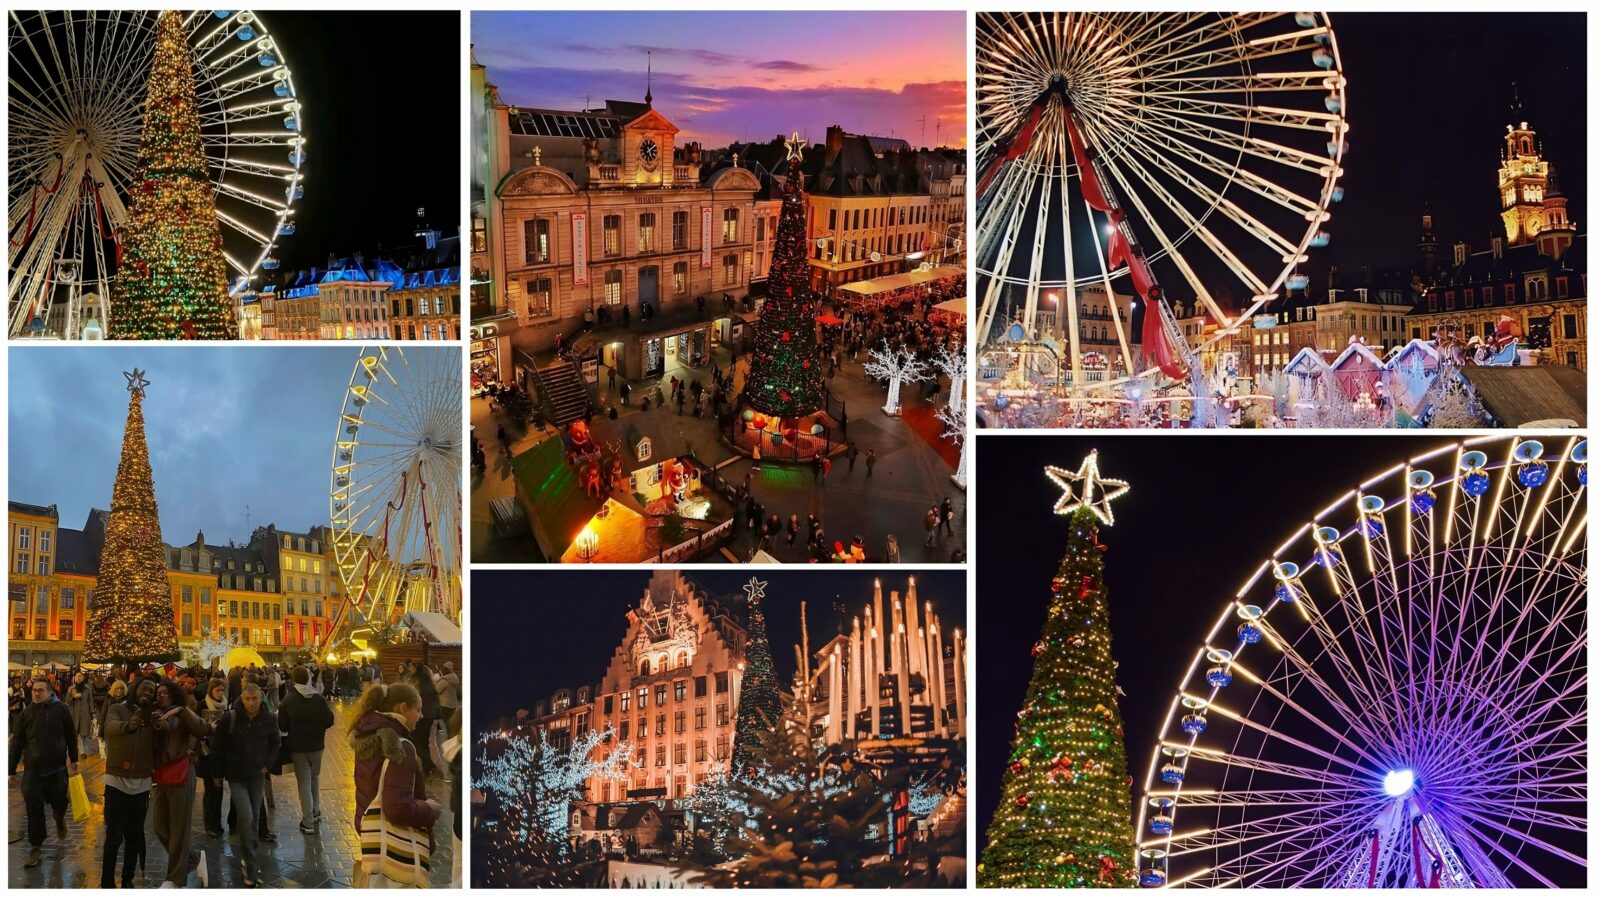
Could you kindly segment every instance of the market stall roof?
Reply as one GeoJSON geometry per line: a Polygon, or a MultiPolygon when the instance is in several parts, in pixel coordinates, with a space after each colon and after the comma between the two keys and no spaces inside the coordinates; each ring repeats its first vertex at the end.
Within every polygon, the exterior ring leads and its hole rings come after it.
{"type": "Polygon", "coordinates": [[[964,275],[963,270],[955,266],[937,266],[925,271],[920,270],[850,283],[841,286],[839,290],[865,296],[892,291],[907,287],[964,275]]]}
{"type": "Polygon", "coordinates": [[[402,622],[414,631],[421,631],[426,637],[426,642],[435,645],[458,646],[462,645],[462,633],[459,626],[442,613],[419,611],[414,611],[405,615],[402,622]]]}
{"type": "Polygon", "coordinates": [[[966,316],[968,307],[966,296],[944,301],[934,306],[930,312],[950,315],[966,316]]]}
{"type": "Polygon", "coordinates": [[[762,565],[769,564],[780,564],[782,561],[773,556],[763,549],[758,549],[750,561],[751,564],[758,564],[762,565]]]}
{"type": "Polygon", "coordinates": [[[1463,366],[1458,371],[1476,392],[1485,409],[1505,427],[1521,427],[1535,421],[1562,420],[1574,423],[1578,427],[1586,427],[1587,386],[1584,373],[1563,365],[1538,365],[1534,366],[1463,366]]]}
{"type": "Polygon", "coordinates": [[[591,423],[591,433],[594,440],[601,444],[619,443],[630,471],[645,465],[655,465],[666,459],[680,457],[692,453],[694,448],[683,426],[686,419],[672,410],[670,399],[668,405],[654,408],[647,412],[640,412],[615,421],[597,416],[591,423]],[[647,435],[651,441],[651,453],[648,459],[642,460],[638,458],[639,443],[647,435]]]}
{"type": "Polygon", "coordinates": [[[835,327],[843,324],[843,320],[830,312],[815,317],[815,321],[826,327],[835,327]]]}
{"type": "Polygon", "coordinates": [[[510,465],[520,493],[527,501],[524,505],[532,517],[531,525],[542,544],[547,541],[551,545],[541,547],[551,558],[557,558],[568,549],[589,520],[603,506],[603,500],[589,496],[583,490],[577,473],[566,463],[563,442],[559,439],[546,439],[513,459],[510,465]]]}

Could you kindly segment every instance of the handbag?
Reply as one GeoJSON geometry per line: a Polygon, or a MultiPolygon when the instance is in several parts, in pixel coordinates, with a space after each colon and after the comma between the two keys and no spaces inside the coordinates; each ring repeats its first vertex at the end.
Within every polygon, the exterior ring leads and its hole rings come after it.
{"type": "Polygon", "coordinates": [[[68,793],[72,817],[74,822],[81,822],[89,816],[90,806],[86,791],[84,780],[82,774],[72,774],[68,782],[68,793]]]}
{"type": "Polygon", "coordinates": [[[156,767],[152,774],[153,783],[160,785],[173,786],[185,784],[189,774],[189,755],[185,753],[161,766],[156,767]]]}
{"type": "Polygon", "coordinates": [[[360,819],[361,854],[357,882],[365,881],[370,886],[425,888],[429,886],[429,835],[422,829],[395,823],[383,814],[382,801],[390,761],[385,759],[380,775],[377,792],[360,819]]]}

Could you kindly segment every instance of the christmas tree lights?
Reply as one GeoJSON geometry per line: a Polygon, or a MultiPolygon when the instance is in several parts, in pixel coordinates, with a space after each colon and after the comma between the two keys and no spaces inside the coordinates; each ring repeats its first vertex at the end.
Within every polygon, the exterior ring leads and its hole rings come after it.
{"type": "Polygon", "coordinates": [[[180,12],[161,12],[156,29],[154,58],[148,84],[139,151],[140,173],[131,186],[132,205],[118,244],[118,265],[109,318],[112,339],[232,339],[238,336],[232,301],[227,290],[227,273],[213,187],[209,177],[194,84],[192,56],[180,12]]]}
{"type": "Polygon", "coordinates": [[[163,662],[179,660],[172,593],[167,578],[167,569],[142,414],[144,389],[149,383],[140,369],[125,374],[131,396],[120,462],[115,480],[96,586],[97,604],[87,625],[83,661],[100,663],[163,662]]]}
{"type": "Polygon", "coordinates": [[[762,307],[755,329],[750,373],[745,382],[743,405],[770,416],[786,418],[808,415],[823,408],[823,392],[820,349],[816,339],[817,296],[810,286],[811,270],[807,252],[805,197],[800,169],[801,143],[797,137],[789,142],[789,173],[785,181],[768,279],[769,295],[762,307]]]}
{"type": "Polygon", "coordinates": [[[782,707],[761,605],[767,583],[752,577],[744,588],[748,601],[748,634],[735,727],[731,765],[732,777],[739,778],[754,766],[763,734],[777,729],[781,725],[782,707]]]}
{"type": "Polygon", "coordinates": [[[1049,476],[1072,493],[1066,480],[1083,482],[1076,502],[1064,497],[1056,510],[1071,517],[1068,544],[1052,584],[1053,597],[1043,636],[1034,646],[1035,667],[1017,723],[1017,733],[1003,778],[1001,802],[988,829],[988,844],[979,867],[979,887],[1133,887],[1135,870],[1131,820],[1131,792],[1120,716],[1105,591],[1103,551],[1096,530],[1111,519],[1107,500],[1127,489],[1125,484],[1099,478],[1093,453],[1076,474],[1053,468],[1049,476]]]}

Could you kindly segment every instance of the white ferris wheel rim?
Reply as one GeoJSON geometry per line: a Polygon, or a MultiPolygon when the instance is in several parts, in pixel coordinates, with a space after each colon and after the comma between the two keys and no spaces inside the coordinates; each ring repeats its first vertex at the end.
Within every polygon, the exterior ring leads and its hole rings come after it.
{"type": "Polygon", "coordinates": [[[460,615],[462,438],[459,357],[446,348],[362,347],[352,369],[334,436],[330,474],[330,516],[336,564],[345,590],[328,641],[352,627],[384,622],[399,603],[409,611],[432,611],[460,615]]]}
{"type": "MultiPolygon", "coordinates": [[[[1168,14],[1100,13],[1013,14],[980,12],[976,56],[979,131],[974,156],[981,173],[995,154],[998,137],[1012,134],[1050,76],[1106,68],[1088,81],[1107,87],[1077,110],[1087,140],[1104,151],[1100,159],[1134,226],[1153,245],[1146,259],[1169,261],[1206,311],[1220,324],[1213,336],[1188,352],[1198,353],[1222,341],[1273,298],[1324,233],[1345,153],[1345,83],[1334,31],[1323,13],[1168,14]],[[1240,75],[1216,74],[1215,69],[1236,62],[1209,51],[1193,53],[1193,69],[1137,76],[1152,65],[1169,66],[1189,59],[1178,43],[1188,34],[1196,46],[1286,17],[1289,30],[1282,35],[1240,43],[1240,75]],[[1249,299],[1234,316],[1218,307],[1182,252],[1194,241],[1237,276],[1249,299]],[[1282,264],[1263,274],[1242,263],[1211,227],[1218,222],[1278,253],[1282,264]],[[1185,99],[1197,95],[1315,94],[1325,111],[1185,99]],[[1105,31],[1112,27],[1131,29],[1119,50],[1131,52],[1126,42],[1149,40],[1153,48],[1169,48],[1133,65],[1105,50],[1105,31]],[[1302,131],[1305,142],[1319,128],[1326,132],[1328,153],[1321,155],[1260,136],[1259,131],[1302,131]],[[1252,71],[1250,61],[1293,54],[1324,54],[1302,72],[1252,71]],[[1270,225],[1232,201],[1243,192],[1286,211],[1270,225]],[[1291,189],[1261,173],[1282,168],[1320,181],[1314,194],[1291,189]],[[1163,203],[1168,225],[1176,212],[1181,230],[1174,238],[1149,211],[1163,203]],[[1184,186],[1200,200],[1183,204],[1162,179],[1184,186]],[[1240,155],[1232,163],[1198,143],[1224,147],[1240,155]],[[1165,24],[1175,25],[1178,33],[1151,34],[1165,24]],[[1246,157],[1256,161],[1258,172],[1241,166],[1246,157]],[[1223,180],[1219,189],[1194,174],[1223,180]],[[1093,59],[1071,55],[1085,45],[1093,59]],[[1235,122],[1238,134],[1216,125],[1235,122]],[[1299,17],[1315,17],[1311,25],[1302,27],[1299,17]]],[[[978,334],[986,340],[1006,288],[1024,288],[1029,322],[1042,292],[1075,292],[1099,284],[1111,295],[1111,281],[1126,274],[1127,266],[1110,267],[1099,227],[1090,228],[1096,250],[1090,274],[1078,276],[1071,249],[1074,209],[1047,202],[1058,182],[1082,179],[1067,148],[1059,105],[1053,96],[1040,124],[1050,126],[1051,141],[1032,143],[1026,156],[1010,162],[988,191],[981,192],[974,268],[981,281],[978,334]],[[1061,231],[1066,269],[1054,275],[1042,272],[1046,229],[1061,231]],[[1031,214],[1035,244],[1026,275],[1017,275],[1016,241],[1031,214]]],[[[1086,382],[1074,367],[1074,390],[1105,394],[1107,389],[1161,374],[1155,366],[1117,378],[1086,382]]],[[[1063,302],[1071,360],[1081,362],[1076,302],[1063,302]]],[[[1125,360],[1133,360],[1120,309],[1113,302],[1108,310],[1125,360]]]]}
{"type": "MultiPolygon", "coordinates": [[[[1386,624],[1385,592],[1397,609],[1417,598],[1396,572],[1427,566],[1431,584],[1445,554],[1477,553],[1473,568],[1486,568],[1508,581],[1522,570],[1499,558],[1520,548],[1535,553],[1542,590],[1556,605],[1534,650],[1561,627],[1573,630],[1560,656],[1567,668],[1542,675],[1532,687],[1517,685],[1515,699],[1542,707],[1519,720],[1556,733],[1585,727],[1587,716],[1584,664],[1586,485],[1587,446],[1582,436],[1498,436],[1467,439],[1446,445],[1382,472],[1327,506],[1273,550],[1229,600],[1194,654],[1167,711],[1150,760],[1134,823],[1141,868],[1155,866],[1165,887],[1270,884],[1281,887],[1337,877],[1345,846],[1329,848],[1321,838],[1369,834],[1372,810],[1384,808],[1389,777],[1410,772],[1446,768],[1434,739],[1425,760],[1383,758],[1377,748],[1434,734],[1388,732],[1418,727],[1405,712],[1372,702],[1330,726],[1301,693],[1280,683],[1292,675],[1324,700],[1340,697],[1340,686],[1324,686],[1323,669],[1371,662],[1340,643],[1362,641],[1354,615],[1336,625],[1348,595],[1363,606],[1358,621],[1374,616],[1386,624]],[[1533,488],[1517,482],[1518,449],[1541,448],[1548,479],[1533,488]],[[1305,588],[1315,568],[1336,582],[1341,564],[1352,578],[1335,589],[1334,605],[1316,609],[1322,591],[1305,588]],[[1473,452],[1486,454],[1487,488],[1473,498],[1460,486],[1473,452]],[[1209,716],[1235,730],[1231,750],[1205,745],[1205,719],[1209,716]],[[1411,506],[1413,479],[1431,477],[1436,506],[1421,514],[1411,506]],[[1291,638],[1271,623],[1279,606],[1294,607],[1305,629],[1291,638]],[[1360,527],[1362,502],[1373,503],[1385,527],[1377,539],[1360,527]],[[1324,759],[1321,770],[1266,756],[1269,745],[1283,755],[1309,754],[1324,759]],[[1547,678],[1564,678],[1553,700],[1534,694],[1547,678]],[[1233,629],[1247,621],[1262,632],[1254,647],[1233,629]],[[1307,564],[1303,550],[1336,548],[1331,568],[1315,552],[1307,564]],[[1244,703],[1226,698],[1241,684],[1256,693],[1244,703]],[[1310,785],[1293,791],[1274,787],[1286,778],[1310,785]],[[1412,546],[1425,519],[1429,546],[1412,546]],[[1193,713],[1202,717],[1200,733],[1184,728],[1193,713]],[[1150,827],[1155,815],[1167,816],[1165,834],[1150,827]],[[1337,527],[1338,538],[1325,542],[1316,530],[1337,527]],[[1209,676],[1220,667],[1231,679],[1219,686],[1209,676]],[[1241,660],[1273,653],[1259,668],[1241,660]],[[1330,820],[1318,814],[1330,805],[1343,811],[1330,820]],[[1198,809],[1201,821],[1184,821],[1185,808],[1198,809]],[[1247,872],[1238,863],[1253,858],[1261,869],[1247,872]],[[1165,777],[1168,765],[1180,768],[1177,783],[1165,777]],[[1231,855],[1229,863],[1212,865],[1222,849],[1231,855]],[[1389,541],[1396,532],[1404,535],[1399,551],[1389,541]],[[1350,571],[1362,563],[1371,570],[1365,577],[1350,571]],[[1294,602],[1284,598],[1285,584],[1296,591],[1294,602]],[[1174,861],[1187,856],[1183,871],[1173,870],[1174,861]],[[1256,789],[1256,775],[1263,774],[1268,787],[1256,789]],[[1285,563],[1305,566],[1297,572],[1279,567],[1285,563]],[[1324,851],[1319,858],[1297,841],[1324,851]],[[1443,546],[1431,543],[1442,526],[1443,546]],[[1258,808],[1259,822],[1244,818],[1258,808]],[[1247,736],[1260,742],[1252,754],[1247,736]],[[1385,486],[1398,496],[1379,496],[1385,486]],[[1198,779],[1188,771],[1199,761],[1198,779]],[[1341,527],[1355,517],[1354,531],[1341,527]]],[[[1461,800],[1462,785],[1446,779],[1424,811],[1450,823],[1452,836],[1464,835],[1472,871],[1517,869],[1530,880],[1551,882],[1502,848],[1502,840],[1522,841],[1562,862],[1586,864],[1547,840],[1550,827],[1582,832],[1583,817],[1562,814],[1560,804],[1585,802],[1584,749],[1540,744],[1542,774],[1525,782],[1476,774],[1472,786],[1518,817],[1509,826],[1494,822],[1479,799],[1461,800]],[[1524,821],[1537,812],[1539,825],[1524,821]]],[[[1487,669],[1457,672],[1454,658],[1435,668],[1432,648],[1416,654],[1429,662],[1420,692],[1436,698],[1438,683],[1458,696],[1493,693],[1487,669]]],[[[1478,625],[1461,602],[1457,628],[1478,625]]],[[[1519,631],[1497,630],[1506,647],[1516,645],[1519,631]]],[[[1428,797],[1435,787],[1422,780],[1416,796],[1428,797]]],[[[1510,588],[1503,581],[1495,602],[1510,588]]],[[[1388,669],[1387,654],[1374,652],[1388,669]]]]}
{"type": "MultiPolygon", "coordinates": [[[[138,167],[137,151],[157,11],[25,11],[11,10],[8,31],[11,79],[8,96],[10,285],[10,334],[20,335],[62,282],[70,280],[102,296],[109,317],[116,298],[105,296],[115,253],[113,233],[125,222],[138,167]],[[95,136],[95,152],[68,138],[82,126],[95,136]],[[75,260],[78,279],[63,279],[61,262],[75,260]],[[92,261],[98,277],[88,279],[84,269],[92,261]],[[92,192],[78,188],[87,179],[97,185],[92,192]],[[33,190],[33,184],[60,190],[33,190]]],[[[302,191],[304,154],[303,112],[283,50],[254,11],[185,11],[184,16],[194,55],[196,91],[232,292],[242,292],[263,268],[277,264],[271,255],[302,191]]]]}

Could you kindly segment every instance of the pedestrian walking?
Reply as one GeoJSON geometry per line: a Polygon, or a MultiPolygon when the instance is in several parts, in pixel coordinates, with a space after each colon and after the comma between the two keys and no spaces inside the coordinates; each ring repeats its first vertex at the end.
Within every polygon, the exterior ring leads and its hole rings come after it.
{"type": "Polygon", "coordinates": [[[84,672],[78,671],[74,676],[68,688],[65,701],[71,716],[80,746],[79,756],[98,756],[96,739],[93,732],[93,719],[95,708],[95,693],[84,672]]]}
{"type": "Polygon", "coordinates": [[[156,746],[152,796],[152,822],[155,835],[167,852],[167,869],[162,888],[177,888],[186,886],[190,872],[199,867],[203,884],[209,881],[209,872],[202,866],[203,854],[190,851],[196,777],[196,768],[193,753],[197,739],[209,736],[212,728],[191,707],[190,696],[178,681],[166,680],[156,687],[156,704],[159,711],[156,721],[159,734],[156,746]]]}
{"type": "Polygon", "coordinates": [[[503,454],[509,459],[512,457],[510,438],[503,424],[498,424],[496,433],[497,439],[502,449],[503,454]]]}
{"type": "Polygon", "coordinates": [[[223,775],[219,762],[220,758],[214,752],[214,735],[215,727],[229,707],[227,700],[227,682],[221,678],[211,678],[208,683],[205,695],[199,704],[199,715],[211,728],[211,733],[200,740],[197,752],[197,773],[203,783],[203,826],[208,837],[217,838],[221,836],[223,827],[221,812],[224,789],[221,783],[223,775]]]}
{"type": "Polygon", "coordinates": [[[953,521],[954,517],[952,500],[947,496],[943,498],[940,508],[940,513],[941,523],[946,533],[953,536],[953,521]]]}
{"type": "Polygon", "coordinates": [[[629,406],[631,393],[631,386],[628,382],[624,381],[621,386],[620,391],[621,400],[624,407],[629,406]]]}
{"type": "Polygon", "coordinates": [[[787,528],[787,543],[789,547],[793,547],[799,530],[799,525],[798,514],[791,514],[788,521],[787,528]]]}
{"type": "Polygon", "coordinates": [[[811,467],[813,471],[813,480],[815,484],[820,480],[822,473],[822,455],[820,451],[813,455],[811,462],[811,467]]]}
{"type": "Polygon", "coordinates": [[[924,526],[926,534],[925,546],[933,546],[935,542],[939,523],[939,516],[937,508],[931,506],[925,514],[924,519],[924,526]]]}
{"type": "Polygon", "coordinates": [[[265,823],[264,794],[267,774],[276,761],[281,740],[277,718],[265,708],[263,687],[255,681],[245,681],[242,686],[239,701],[224,714],[216,729],[213,746],[230,793],[230,803],[236,814],[235,833],[240,843],[240,861],[244,887],[255,888],[259,875],[259,823],[265,823]]]}
{"type": "Polygon", "coordinates": [[[306,834],[314,834],[321,819],[320,798],[320,771],[327,730],[336,722],[334,712],[325,695],[311,686],[309,671],[301,665],[292,671],[293,684],[280,709],[279,719],[284,735],[283,740],[294,769],[300,810],[299,830],[306,834]]]}
{"type": "Polygon", "coordinates": [[[886,562],[893,564],[900,562],[900,551],[897,538],[892,532],[887,537],[886,562]]]}
{"type": "Polygon", "coordinates": [[[9,749],[9,782],[15,787],[19,762],[23,767],[21,790],[24,802],[30,851],[24,867],[36,867],[42,863],[42,846],[46,836],[45,807],[47,803],[54,813],[58,838],[65,842],[67,835],[65,817],[68,805],[68,776],[79,771],[79,753],[72,715],[65,704],[56,695],[50,681],[36,677],[29,687],[31,701],[13,720],[9,749]]]}
{"type": "Polygon", "coordinates": [[[414,729],[412,736],[413,744],[419,748],[423,774],[430,777],[434,774],[435,768],[431,755],[428,751],[433,724],[439,718],[439,700],[431,669],[421,661],[414,663],[413,682],[421,699],[422,719],[414,729]]]}
{"type": "Polygon", "coordinates": [[[617,389],[617,372],[615,366],[610,366],[608,369],[608,389],[613,390],[617,389]]]}
{"type": "Polygon", "coordinates": [[[875,449],[868,449],[865,461],[868,480],[872,477],[873,471],[876,461],[876,456],[875,449]]]}
{"type": "MultiPolygon", "coordinates": [[[[427,798],[418,751],[409,736],[423,717],[422,701],[414,685],[402,682],[390,686],[375,682],[363,693],[349,737],[354,757],[355,814],[353,823],[359,838],[371,840],[361,829],[364,815],[375,799],[381,799],[381,817],[385,822],[425,833],[432,851],[432,826],[442,811],[438,803],[427,798]]],[[[373,872],[364,863],[356,868],[355,887],[396,887],[382,869],[373,872]]]]}
{"type": "Polygon", "coordinates": [[[853,474],[853,469],[859,453],[858,449],[854,442],[849,442],[846,454],[849,466],[848,471],[853,474]]]}
{"type": "Polygon", "coordinates": [[[455,673],[452,661],[445,661],[440,672],[435,679],[438,690],[440,713],[440,719],[450,724],[449,735],[454,736],[459,733],[459,721],[455,718],[459,708],[460,688],[459,676],[455,673]]]}
{"type": "Polygon", "coordinates": [[[124,849],[121,878],[123,888],[132,887],[136,866],[144,857],[145,843],[144,826],[152,789],[158,713],[155,682],[141,678],[129,690],[125,699],[110,706],[102,729],[106,739],[104,789],[104,818],[106,834],[102,858],[101,888],[114,888],[118,851],[124,849]]]}

